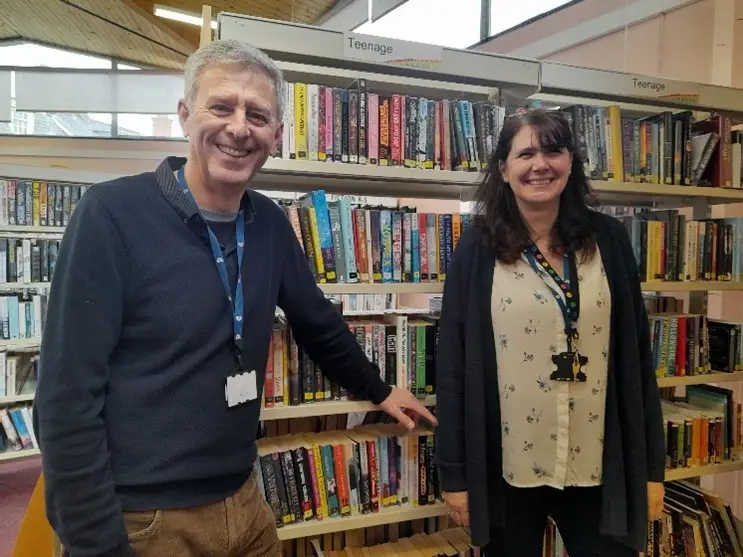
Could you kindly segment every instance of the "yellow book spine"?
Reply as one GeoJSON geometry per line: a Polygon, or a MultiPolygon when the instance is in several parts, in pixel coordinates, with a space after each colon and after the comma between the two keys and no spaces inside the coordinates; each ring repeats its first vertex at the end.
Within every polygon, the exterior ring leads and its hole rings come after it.
{"type": "Polygon", "coordinates": [[[319,444],[312,444],[312,452],[313,460],[315,465],[317,481],[320,498],[320,510],[322,514],[317,518],[324,518],[329,516],[327,502],[327,496],[321,451],[319,444]]]}
{"type": "Polygon", "coordinates": [[[40,208],[40,186],[39,182],[33,182],[32,189],[33,201],[32,205],[33,211],[32,221],[34,226],[40,226],[40,217],[41,213],[40,208]]]}
{"type": "Polygon", "coordinates": [[[294,109],[295,107],[294,118],[295,126],[296,158],[299,160],[308,160],[308,138],[307,129],[308,121],[307,98],[307,83],[295,83],[294,88],[295,96],[294,109]]]}
{"type": "Polygon", "coordinates": [[[319,283],[326,283],[324,263],[323,259],[316,213],[315,208],[311,206],[309,208],[311,232],[317,269],[320,278],[319,283]]]}
{"type": "Polygon", "coordinates": [[[461,232],[461,213],[453,213],[452,216],[452,252],[457,245],[461,232]]]}

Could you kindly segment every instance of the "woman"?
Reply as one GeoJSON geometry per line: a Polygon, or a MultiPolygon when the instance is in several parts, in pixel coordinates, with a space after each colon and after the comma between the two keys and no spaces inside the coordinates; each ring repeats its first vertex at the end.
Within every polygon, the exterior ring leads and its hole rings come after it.
{"type": "Polygon", "coordinates": [[[645,549],[647,520],[660,516],[663,501],[664,443],[660,398],[651,357],[648,320],[641,295],[639,276],[629,238],[620,221],[592,210],[591,188],[572,140],[570,127],[562,112],[539,110],[516,115],[505,122],[487,174],[476,195],[475,224],[461,236],[447,273],[441,313],[437,371],[438,438],[436,459],[448,512],[457,523],[471,527],[473,540],[488,557],[540,557],[547,516],[554,518],[571,557],[635,556],[645,549]]]}

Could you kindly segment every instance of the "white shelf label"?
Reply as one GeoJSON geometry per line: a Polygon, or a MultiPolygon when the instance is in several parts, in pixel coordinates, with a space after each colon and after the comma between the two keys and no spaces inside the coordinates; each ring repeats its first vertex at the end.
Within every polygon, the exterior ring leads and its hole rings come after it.
{"type": "Polygon", "coordinates": [[[698,103],[701,92],[701,87],[697,83],[671,81],[655,78],[650,78],[643,76],[630,76],[626,93],[628,96],[672,99],[676,102],[685,102],[691,104],[698,103]]]}
{"type": "Polygon", "coordinates": [[[442,63],[443,48],[438,46],[355,33],[345,32],[343,36],[343,58],[398,66],[428,68],[442,63]]]}

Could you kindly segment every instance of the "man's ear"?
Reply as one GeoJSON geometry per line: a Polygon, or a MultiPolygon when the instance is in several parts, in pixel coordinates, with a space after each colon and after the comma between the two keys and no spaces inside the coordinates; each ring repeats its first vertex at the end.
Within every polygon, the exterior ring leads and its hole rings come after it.
{"type": "Polygon", "coordinates": [[[189,110],[187,105],[185,99],[180,99],[178,103],[177,111],[179,120],[184,136],[187,137],[189,136],[188,128],[188,124],[189,110]]]}
{"type": "Polygon", "coordinates": [[[277,126],[275,131],[274,142],[274,147],[271,153],[272,156],[276,155],[283,140],[283,136],[284,124],[282,123],[277,126]]]}

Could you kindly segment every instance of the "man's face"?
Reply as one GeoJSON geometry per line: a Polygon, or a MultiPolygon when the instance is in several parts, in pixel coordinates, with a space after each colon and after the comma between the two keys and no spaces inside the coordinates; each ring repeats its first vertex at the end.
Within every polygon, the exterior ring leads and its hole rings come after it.
{"type": "Polygon", "coordinates": [[[269,77],[258,68],[235,65],[215,65],[205,69],[198,79],[195,97],[189,107],[182,100],[178,107],[179,116],[184,132],[190,139],[189,158],[197,165],[205,183],[233,185],[243,188],[276,149],[277,143],[282,138],[283,124],[278,121],[276,92],[269,77]]]}

